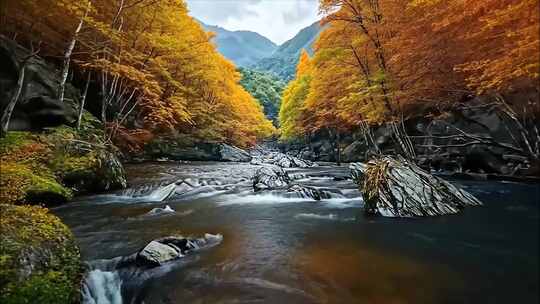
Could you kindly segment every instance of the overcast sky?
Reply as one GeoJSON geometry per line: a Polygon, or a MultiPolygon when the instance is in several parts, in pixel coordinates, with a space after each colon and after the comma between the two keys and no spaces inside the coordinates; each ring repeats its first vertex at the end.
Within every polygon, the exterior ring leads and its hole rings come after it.
{"type": "Polygon", "coordinates": [[[281,44],[295,35],[301,29],[310,25],[318,20],[318,0],[187,0],[191,15],[209,25],[217,25],[229,30],[248,30],[256,32],[268,38],[277,44],[281,44]]]}

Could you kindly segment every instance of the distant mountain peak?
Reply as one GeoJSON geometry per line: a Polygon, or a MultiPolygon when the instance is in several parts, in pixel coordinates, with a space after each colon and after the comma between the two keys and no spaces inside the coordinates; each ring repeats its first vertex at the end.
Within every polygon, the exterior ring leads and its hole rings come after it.
{"type": "Polygon", "coordinates": [[[271,56],[261,59],[250,67],[257,70],[270,72],[284,80],[288,81],[294,78],[296,67],[301,52],[304,48],[311,56],[313,53],[313,45],[322,30],[319,20],[311,25],[299,31],[300,32],[291,39],[287,41],[277,48],[271,56]]]}
{"type": "Polygon", "coordinates": [[[198,20],[198,21],[206,31],[214,32],[216,36],[214,40],[220,53],[240,67],[252,65],[262,59],[271,56],[278,47],[276,44],[269,39],[255,32],[244,30],[231,31],[216,25],[208,25],[198,20]]]}

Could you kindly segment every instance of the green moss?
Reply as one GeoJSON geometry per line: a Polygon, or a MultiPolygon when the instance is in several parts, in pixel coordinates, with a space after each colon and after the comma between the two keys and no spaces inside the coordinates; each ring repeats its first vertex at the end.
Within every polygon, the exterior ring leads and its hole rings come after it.
{"type": "MultiPolygon", "coordinates": [[[[100,122],[88,113],[84,113],[80,130],[67,126],[52,128],[38,134],[26,132],[8,132],[5,138],[0,139],[0,168],[2,175],[0,182],[0,203],[30,203],[59,204],[67,202],[73,196],[73,192],[99,191],[114,188],[125,187],[125,179],[123,171],[105,168],[103,156],[111,156],[103,143],[103,130],[100,122]],[[110,170],[116,174],[108,174],[110,170]]],[[[121,167],[119,163],[114,164],[121,167]]]]}
{"type": "Polygon", "coordinates": [[[70,230],[55,216],[48,213],[47,209],[34,206],[16,206],[1,204],[0,209],[2,216],[0,220],[2,228],[0,254],[0,303],[71,303],[77,298],[81,275],[80,254],[70,230]]]}
{"type": "Polygon", "coordinates": [[[46,167],[41,170],[33,170],[29,165],[11,162],[5,163],[0,163],[0,171],[2,174],[0,181],[1,192],[0,190],[0,201],[4,203],[21,203],[25,202],[32,203],[42,203],[55,204],[64,203],[71,199],[73,195],[72,191],[61,184],[57,181],[55,176],[46,167]]]}
{"type": "Polygon", "coordinates": [[[54,171],[61,176],[65,176],[71,173],[76,172],[93,172],[97,161],[96,156],[94,152],[89,153],[81,156],[74,156],[67,154],[62,154],[55,157],[51,164],[54,171]]]}
{"type": "Polygon", "coordinates": [[[28,132],[17,131],[7,132],[6,137],[0,138],[0,153],[5,154],[3,153],[8,153],[14,150],[16,150],[25,145],[31,142],[33,138],[32,134],[28,132]]]}

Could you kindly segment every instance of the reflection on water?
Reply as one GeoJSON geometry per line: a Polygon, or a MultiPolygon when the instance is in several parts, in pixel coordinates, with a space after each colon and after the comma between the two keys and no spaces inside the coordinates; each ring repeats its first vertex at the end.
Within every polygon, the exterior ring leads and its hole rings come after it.
{"type": "Polygon", "coordinates": [[[346,168],[329,167],[295,170],[294,174],[307,174],[305,182],[313,186],[339,189],[345,198],[315,202],[310,200],[285,198],[278,194],[254,194],[251,190],[250,176],[257,168],[248,164],[199,163],[195,164],[151,164],[128,167],[133,185],[162,184],[188,179],[191,185],[199,184],[205,190],[182,188],[182,194],[162,202],[122,198],[115,194],[82,198],[77,202],[53,210],[73,229],[81,248],[83,257],[88,261],[132,254],[153,239],[172,234],[201,236],[205,233],[221,233],[225,238],[219,246],[197,254],[195,258],[154,278],[138,284],[124,280],[122,286],[123,303],[302,303],[510,303],[538,303],[538,203],[540,196],[540,186],[487,182],[466,182],[465,186],[485,203],[484,207],[467,209],[460,215],[415,220],[403,219],[365,218],[362,212],[362,200],[351,181],[329,178],[348,174],[346,168]],[[175,212],[148,217],[148,212],[168,205],[175,212]]]}
{"type": "Polygon", "coordinates": [[[322,303],[383,303],[387,304],[416,303],[443,303],[450,293],[461,288],[457,276],[445,267],[400,256],[398,252],[384,252],[371,248],[360,248],[354,243],[343,240],[328,240],[322,245],[304,247],[298,250],[293,256],[293,262],[295,266],[305,279],[307,290],[312,290],[312,294],[322,303]]]}

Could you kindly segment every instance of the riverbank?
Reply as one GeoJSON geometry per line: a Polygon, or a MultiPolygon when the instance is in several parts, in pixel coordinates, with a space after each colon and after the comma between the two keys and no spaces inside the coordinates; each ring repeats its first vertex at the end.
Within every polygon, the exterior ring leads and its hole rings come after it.
{"type": "Polygon", "coordinates": [[[71,232],[59,218],[48,212],[47,208],[68,203],[77,195],[126,188],[126,179],[123,167],[113,151],[100,140],[101,129],[96,119],[87,113],[79,130],[66,126],[52,128],[39,132],[12,131],[7,133],[5,137],[0,139],[0,198],[2,234],[0,288],[0,300],[4,303],[24,303],[30,299],[42,303],[72,303],[78,301],[81,279],[83,271],[78,248],[71,232]]]}

